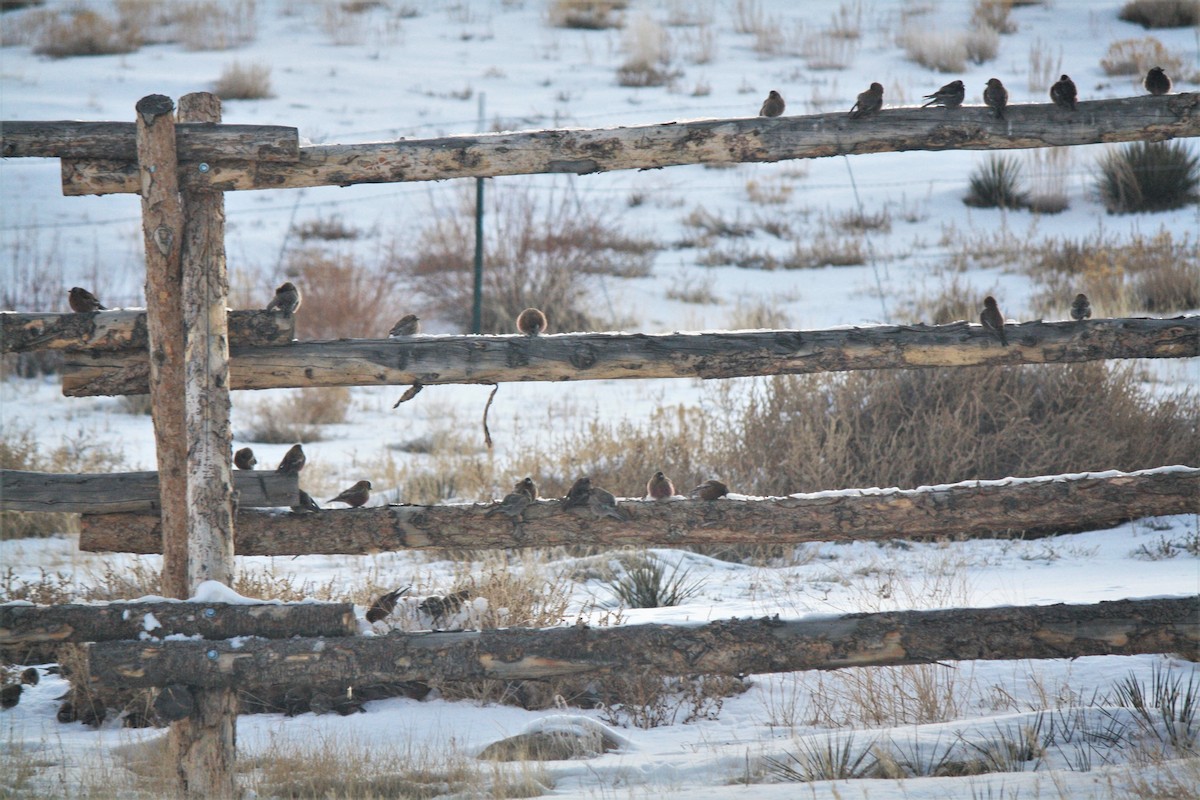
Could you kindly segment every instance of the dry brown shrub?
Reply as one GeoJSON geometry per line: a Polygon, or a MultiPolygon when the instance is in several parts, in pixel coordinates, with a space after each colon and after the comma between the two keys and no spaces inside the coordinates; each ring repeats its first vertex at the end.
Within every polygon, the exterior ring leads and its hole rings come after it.
{"type": "Polygon", "coordinates": [[[1140,39],[1127,39],[1117,41],[1111,44],[1106,54],[1100,61],[1100,65],[1107,75],[1129,75],[1144,76],[1151,67],[1160,66],[1170,75],[1180,75],[1183,68],[1182,58],[1169,51],[1156,37],[1145,37],[1140,39]]]}
{"type": "Polygon", "coordinates": [[[1200,0],[1130,0],[1123,5],[1119,14],[1119,19],[1141,25],[1145,28],[1174,28],[1189,27],[1200,24],[1200,0]]]}
{"type": "Polygon", "coordinates": [[[303,304],[296,314],[297,337],[305,339],[360,338],[379,338],[385,336],[398,317],[397,310],[403,306],[398,279],[382,268],[375,265],[362,263],[347,255],[329,253],[316,247],[296,249],[289,254],[283,270],[287,279],[296,283],[303,295],[303,304]]]}
{"type": "Polygon", "coordinates": [[[75,8],[68,17],[55,17],[47,21],[38,33],[38,40],[33,49],[35,53],[46,55],[56,58],[127,53],[134,51],[141,45],[135,31],[123,28],[112,20],[94,11],[82,8],[75,8]]]}
{"type": "Polygon", "coordinates": [[[205,50],[224,50],[234,48],[254,41],[257,35],[256,1],[251,0],[190,0],[171,7],[177,38],[187,49],[200,51],[205,50]]]}
{"type": "Polygon", "coordinates": [[[239,436],[247,441],[279,444],[317,441],[325,438],[319,426],[345,423],[350,404],[350,390],[345,387],[329,388],[304,388],[297,390],[282,401],[265,401],[258,404],[252,413],[249,428],[239,436]]]}
{"type": "Polygon", "coordinates": [[[628,0],[552,0],[547,11],[547,18],[550,25],[554,27],[588,30],[598,30],[621,27],[624,21],[622,15],[618,13],[628,7],[628,0]]]}
{"type": "MultiPolygon", "coordinates": [[[[511,333],[516,316],[524,307],[538,307],[548,315],[550,333],[633,325],[629,314],[599,314],[594,297],[598,274],[613,274],[629,277],[647,274],[655,243],[626,234],[606,208],[556,190],[541,204],[532,191],[507,188],[491,192],[491,207],[485,215],[482,333],[511,333]]],[[[454,211],[434,208],[411,253],[397,259],[397,266],[414,276],[415,287],[425,296],[441,318],[470,331],[473,290],[474,224],[474,192],[463,192],[454,211]]]]}
{"type": "Polygon", "coordinates": [[[240,100],[268,98],[272,96],[270,76],[271,70],[269,66],[264,64],[243,64],[237,60],[225,67],[214,85],[213,90],[222,100],[240,100]]]}
{"type": "Polygon", "coordinates": [[[1087,293],[1096,316],[1120,316],[1135,313],[1172,313],[1200,307],[1200,251],[1188,235],[1178,239],[1165,229],[1152,236],[1136,234],[1126,242],[1099,233],[1079,239],[1050,240],[1033,249],[1024,260],[1024,271],[1040,286],[1031,299],[1033,312],[1042,315],[1064,314],[1076,292],[1087,293]]]}

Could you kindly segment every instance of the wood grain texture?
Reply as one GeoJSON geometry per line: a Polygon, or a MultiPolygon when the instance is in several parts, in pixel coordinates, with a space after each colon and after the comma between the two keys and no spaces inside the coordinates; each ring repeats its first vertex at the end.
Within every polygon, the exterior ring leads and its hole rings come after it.
{"type": "MultiPolygon", "coordinates": [[[[655,169],[674,165],[764,162],[854,154],[924,150],[1000,150],[1200,136],[1200,93],[1182,93],[1159,97],[1146,96],[1080,102],[1076,113],[1065,113],[1050,103],[1008,106],[1005,120],[998,120],[986,106],[969,106],[954,111],[910,107],[886,109],[868,119],[852,120],[843,112],[816,115],[689,120],[614,128],[520,131],[362,144],[303,146],[295,164],[237,161],[214,163],[208,172],[185,171],[184,185],[204,185],[225,191],[431,180],[543,173],[585,174],[630,169],[655,169]]],[[[63,160],[63,190],[66,195],[106,194],[137,191],[136,177],[129,165],[116,161],[92,162],[63,160]]]]}
{"type": "MultiPolygon", "coordinates": [[[[492,505],[394,506],[324,511],[314,514],[244,510],[237,515],[236,552],[242,555],[353,554],[428,548],[481,549],[591,545],[607,547],[664,545],[673,547],[736,543],[768,546],[813,541],[851,541],[994,535],[1022,532],[1093,529],[1140,517],[1200,512],[1200,469],[1175,467],[1137,472],[1050,476],[1016,481],[975,481],[916,490],[865,490],[792,495],[786,498],[652,501],[622,500],[619,508],[632,518],[629,522],[594,517],[585,509],[563,510],[559,500],[540,500],[527,508],[522,521],[515,525],[502,515],[486,516],[492,505]]],[[[161,541],[155,516],[133,515],[84,516],[79,546],[82,551],[160,552],[161,541]]]]}
{"type": "MultiPolygon", "coordinates": [[[[109,159],[133,164],[137,162],[136,123],[113,121],[0,121],[0,155],[6,158],[23,157],[46,157],[92,159],[109,159]]],[[[177,124],[177,160],[197,162],[244,159],[258,161],[295,162],[299,157],[299,136],[297,128],[282,126],[233,124],[217,125],[199,122],[177,124]]]]}
{"type": "MultiPolygon", "coordinates": [[[[232,352],[230,384],[233,390],[321,386],[395,385],[658,378],[720,378],[870,369],[905,369],[952,366],[1047,364],[1126,358],[1180,358],[1200,356],[1200,315],[1165,319],[1124,318],[1063,322],[1029,322],[1005,326],[1011,347],[1004,347],[979,324],[846,327],[834,329],[655,334],[578,333],[530,337],[518,335],[422,336],[393,340],[304,341],[278,347],[238,348],[232,352]]],[[[62,372],[63,393],[68,396],[145,393],[145,356],[125,353],[81,352],[65,354],[62,372]]]]}
{"type": "Polygon", "coordinates": [[[242,636],[256,636],[266,638],[289,638],[293,636],[351,636],[358,631],[353,605],[347,603],[244,604],[181,602],[115,602],[105,604],[40,606],[0,605],[0,647],[46,642],[75,643],[121,640],[161,639],[169,635],[199,636],[205,639],[226,639],[242,636]]]}
{"type": "Polygon", "coordinates": [[[392,633],[386,636],[325,639],[249,640],[236,646],[214,641],[102,642],[87,646],[90,677],[94,682],[115,688],[143,688],[180,682],[205,688],[232,687],[245,691],[308,685],[350,676],[362,684],[416,680],[433,682],[538,679],[610,671],[649,670],[668,675],[722,674],[731,675],[928,663],[961,660],[1010,660],[1174,652],[1193,659],[1200,651],[1200,598],[1107,601],[1098,604],[870,613],[794,621],[772,618],[719,621],[701,625],[650,624],[593,628],[581,625],[547,629],[510,629],[475,632],[392,633]]]}
{"type": "MultiPolygon", "coordinates": [[[[119,473],[91,473],[63,474],[0,469],[0,510],[83,513],[96,514],[155,512],[160,508],[158,473],[154,471],[119,473]]],[[[239,505],[244,508],[290,507],[298,502],[298,476],[279,474],[272,470],[238,470],[233,475],[234,487],[239,496],[239,505]]]]}
{"type": "MultiPolygon", "coordinates": [[[[148,343],[145,309],[123,309],[90,313],[22,312],[0,312],[0,353],[44,350],[146,350],[148,343]]],[[[236,347],[269,346],[291,342],[294,338],[295,316],[261,310],[228,310],[229,346],[236,347]]]]}

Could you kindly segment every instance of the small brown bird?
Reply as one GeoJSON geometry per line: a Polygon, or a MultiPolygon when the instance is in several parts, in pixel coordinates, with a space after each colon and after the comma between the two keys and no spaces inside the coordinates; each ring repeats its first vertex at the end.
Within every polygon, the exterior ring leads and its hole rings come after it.
{"type": "Polygon", "coordinates": [[[1077,107],[1077,89],[1075,83],[1064,73],[1058,81],[1051,86],[1049,93],[1052,100],[1056,106],[1068,110],[1075,111],[1077,107]]]}
{"type": "Polygon", "coordinates": [[[418,605],[418,610],[429,615],[435,625],[445,617],[455,613],[461,608],[463,604],[470,596],[471,591],[465,589],[450,593],[444,596],[433,595],[426,598],[418,605]]]}
{"type": "Polygon", "coordinates": [[[855,119],[871,115],[879,111],[882,107],[883,88],[881,84],[873,81],[867,91],[858,94],[856,102],[850,111],[849,116],[855,119]]]}
{"type": "Polygon", "coordinates": [[[417,334],[420,329],[419,318],[415,315],[411,314],[407,314],[400,319],[389,331],[389,337],[410,336],[417,334]]]}
{"type": "Polygon", "coordinates": [[[74,287],[69,290],[68,302],[73,311],[80,313],[92,312],[100,310],[107,310],[93,293],[80,287],[74,287]]]}
{"type": "Polygon", "coordinates": [[[997,334],[1003,346],[1008,346],[1008,344],[1004,330],[1004,320],[1003,316],[998,308],[996,300],[990,295],[984,299],[984,307],[980,315],[980,322],[987,329],[997,334]]]}
{"type": "Polygon", "coordinates": [[[278,310],[286,314],[293,314],[300,307],[302,300],[300,292],[292,282],[285,282],[276,289],[274,296],[265,310],[278,310]]]}
{"type": "Polygon", "coordinates": [[[597,518],[611,517],[621,521],[628,521],[628,517],[618,506],[615,497],[609,492],[599,487],[594,487],[589,491],[588,504],[589,509],[597,518]]]}
{"type": "Polygon", "coordinates": [[[587,505],[589,494],[591,490],[591,481],[590,476],[582,476],[576,480],[570,488],[563,500],[562,508],[566,509],[583,506],[587,505]]]}
{"type": "Polygon", "coordinates": [[[11,683],[3,686],[0,690],[0,708],[7,710],[13,708],[19,703],[23,687],[21,683],[11,683]]]}
{"type": "Polygon", "coordinates": [[[515,521],[523,516],[525,509],[534,501],[525,490],[511,492],[504,497],[502,501],[488,511],[485,516],[490,517],[498,513],[503,513],[515,521]]]}
{"type": "Polygon", "coordinates": [[[292,511],[298,513],[311,513],[320,511],[321,509],[314,499],[304,490],[299,490],[297,504],[291,507],[292,511]]]}
{"type": "Polygon", "coordinates": [[[995,78],[990,78],[987,82],[983,95],[984,101],[987,106],[993,109],[994,114],[1001,119],[1005,119],[1004,110],[1008,102],[1008,93],[1001,81],[995,78]]]}
{"type": "Polygon", "coordinates": [[[531,501],[536,501],[539,496],[538,489],[532,478],[528,476],[522,480],[516,483],[513,490],[515,492],[523,492],[528,495],[531,501]]]}
{"type": "Polygon", "coordinates": [[[777,90],[770,90],[769,94],[760,109],[759,116],[768,117],[777,117],[783,114],[786,105],[784,100],[777,90]]]}
{"type": "Polygon", "coordinates": [[[1072,319],[1076,321],[1081,321],[1091,317],[1091,308],[1090,303],[1087,297],[1084,293],[1078,293],[1074,299],[1070,311],[1072,319]]]}
{"type": "Polygon", "coordinates": [[[691,498],[710,502],[728,494],[728,487],[721,481],[714,479],[709,479],[692,490],[690,494],[691,498]]]}
{"type": "Polygon", "coordinates": [[[544,313],[536,308],[527,308],[518,315],[516,322],[516,327],[520,333],[530,336],[535,336],[545,331],[547,324],[547,319],[544,313]]]}
{"type": "Polygon", "coordinates": [[[1157,96],[1164,95],[1170,92],[1172,87],[1172,81],[1162,68],[1156,66],[1149,70],[1143,81],[1144,88],[1151,94],[1157,96]]]}
{"type": "Polygon", "coordinates": [[[338,502],[343,503],[352,508],[362,507],[369,499],[372,486],[370,480],[360,480],[348,489],[342,492],[334,498],[327,501],[327,503],[338,502]]]}
{"type": "Polygon", "coordinates": [[[932,94],[923,96],[930,101],[926,103],[921,107],[940,106],[949,109],[957,109],[961,106],[965,98],[965,86],[962,80],[955,80],[945,85],[932,94]]]}
{"type": "Polygon", "coordinates": [[[658,471],[647,481],[647,495],[656,500],[663,500],[674,495],[675,491],[673,483],[668,479],[662,471],[658,471]]]}
{"type": "Polygon", "coordinates": [[[237,468],[243,470],[252,470],[257,463],[257,461],[251,448],[245,447],[236,451],[233,458],[234,463],[237,468]]]}
{"type": "Polygon", "coordinates": [[[297,474],[304,468],[306,461],[306,457],[300,444],[295,444],[287,451],[277,467],[277,472],[285,474],[297,474]]]}
{"type": "Polygon", "coordinates": [[[408,592],[411,587],[404,587],[385,594],[376,599],[366,613],[366,618],[368,622],[373,623],[383,619],[390,615],[394,610],[398,600],[401,596],[408,592]]]}
{"type": "Polygon", "coordinates": [[[38,685],[40,681],[40,674],[36,667],[27,667],[21,674],[21,683],[27,685],[38,685]]]}

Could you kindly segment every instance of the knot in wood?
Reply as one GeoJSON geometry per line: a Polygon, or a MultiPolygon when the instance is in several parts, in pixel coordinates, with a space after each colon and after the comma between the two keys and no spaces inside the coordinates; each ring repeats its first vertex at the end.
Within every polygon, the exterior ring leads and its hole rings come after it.
{"type": "Polygon", "coordinates": [[[598,359],[596,349],[590,344],[585,344],[580,345],[572,350],[569,359],[571,364],[577,369],[583,370],[588,369],[595,365],[598,359]]]}
{"type": "Polygon", "coordinates": [[[160,225],[154,230],[153,239],[156,247],[164,257],[170,254],[174,238],[174,231],[169,227],[165,225],[160,225]]]}

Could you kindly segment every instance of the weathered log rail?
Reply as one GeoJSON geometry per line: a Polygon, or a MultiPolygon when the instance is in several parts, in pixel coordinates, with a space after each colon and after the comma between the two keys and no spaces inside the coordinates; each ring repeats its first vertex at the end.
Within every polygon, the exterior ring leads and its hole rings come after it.
{"type": "Polygon", "coordinates": [[[802,670],[931,663],[950,660],[1009,660],[1176,652],[1193,659],[1200,655],[1200,598],[1193,597],[1103,602],[1097,604],[885,612],[789,621],[773,618],[719,621],[695,626],[654,624],[594,628],[582,625],[545,629],[509,629],[472,632],[393,633],[382,637],[306,638],[238,641],[99,642],[87,646],[88,672],[95,683],[113,689],[166,686],[185,678],[189,686],[269,693],[274,687],[298,686],[349,678],[364,685],[406,681],[452,681],[536,679],[610,671],[651,670],[668,675],[773,673],[802,670]]]}
{"type": "MultiPolygon", "coordinates": [[[[0,122],[0,154],[4,157],[47,157],[89,159],[109,159],[133,163],[137,161],[136,123],[117,121],[26,121],[12,120],[0,122]]],[[[176,124],[176,150],[178,161],[193,162],[241,159],[268,162],[297,162],[300,152],[298,128],[284,126],[182,122],[176,124]]]]}
{"type": "MultiPolygon", "coordinates": [[[[157,471],[121,473],[47,473],[0,469],[0,511],[47,512],[62,512],[107,515],[123,515],[139,512],[156,512],[160,507],[159,476],[157,471]]],[[[289,507],[298,504],[298,475],[281,474],[271,470],[239,470],[233,473],[233,483],[240,507],[251,508],[289,507]]]]}
{"type": "MultiPolygon", "coordinates": [[[[979,324],[960,322],[943,325],[881,325],[830,329],[656,334],[580,333],[530,337],[516,335],[444,336],[299,342],[281,346],[233,349],[230,368],[231,389],[547,381],[670,378],[720,378],[870,369],[908,369],[952,366],[1057,364],[1106,359],[1194,357],[1200,355],[1200,315],[1164,319],[1134,318],[1095,319],[1078,322],[1027,322],[1005,326],[1010,346],[1005,347],[979,324]]],[[[145,393],[149,366],[144,353],[76,351],[65,354],[62,370],[63,393],[70,397],[145,393]]]]}
{"type": "MultiPolygon", "coordinates": [[[[0,353],[49,350],[146,351],[148,347],[147,318],[144,309],[124,309],[90,313],[16,312],[0,312],[0,353]]],[[[293,315],[257,310],[230,310],[227,315],[231,347],[270,346],[289,343],[294,339],[295,319],[293,315]]]]}
{"type": "MultiPolygon", "coordinates": [[[[597,129],[561,129],[467,135],[379,143],[303,146],[295,163],[234,159],[207,162],[207,170],[183,169],[179,178],[183,187],[227,191],[433,180],[543,173],[579,174],[703,163],[775,162],[780,160],[884,152],[960,149],[1000,150],[1200,136],[1200,93],[1182,93],[1159,97],[1147,96],[1079,102],[1077,112],[1065,112],[1049,103],[1008,106],[1005,120],[999,120],[984,106],[969,106],[953,111],[911,107],[886,109],[868,119],[853,120],[844,112],[800,116],[703,119],[597,129]]],[[[100,159],[67,156],[62,161],[63,192],[67,195],[139,192],[136,162],[108,154],[100,159]]],[[[67,150],[46,145],[37,152],[54,155],[67,150]]]]}
{"type": "Polygon", "coordinates": [[[119,640],[160,639],[169,635],[198,636],[207,640],[218,640],[244,636],[271,638],[352,636],[358,632],[353,605],[348,603],[236,603],[187,601],[161,602],[117,602],[93,605],[70,604],[53,606],[0,604],[0,647],[48,643],[65,644],[119,640]]]}
{"type": "MultiPolygon", "coordinates": [[[[653,501],[620,501],[620,508],[632,518],[627,522],[595,517],[585,509],[563,510],[559,500],[542,500],[526,509],[523,521],[515,525],[504,515],[487,516],[490,505],[394,506],[325,511],[315,514],[242,510],[236,517],[235,551],[240,555],[354,554],[426,548],[476,549],[592,545],[608,547],[662,545],[679,547],[728,543],[770,545],[817,541],[863,541],[950,536],[983,536],[1024,532],[1093,529],[1140,517],[1200,512],[1200,468],[1168,467],[1131,473],[1114,472],[993,481],[975,481],[912,490],[874,489],[794,495],[786,498],[653,501]]],[[[162,542],[157,516],[124,514],[84,517],[79,546],[82,551],[161,553],[162,542]]]]}

